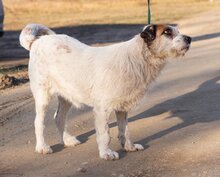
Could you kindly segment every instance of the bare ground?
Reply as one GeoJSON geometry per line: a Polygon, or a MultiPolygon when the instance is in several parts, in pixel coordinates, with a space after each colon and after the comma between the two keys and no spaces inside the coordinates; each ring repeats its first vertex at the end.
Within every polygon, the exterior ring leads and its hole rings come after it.
{"type": "MultiPolygon", "coordinates": [[[[34,102],[28,84],[12,89],[8,89],[0,92],[0,120],[2,125],[0,127],[0,176],[8,177],[21,176],[67,177],[76,176],[106,177],[110,176],[171,177],[220,177],[220,86],[220,52],[219,48],[220,38],[220,24],[218,23],[220,19],[220,12],[216,11],[198,15],[191,19],[179,21],[181,31],[194,36],[194,40],[191,50],[184,59],[170,61],[158,80],[152,87],[150,91],[139,107],[130,114],[129,124],[131,131],[132,138],[135,142],[139,142],[145,146],[145,150],[141,152],[129,153],[122,152],[117,139],[117,133],[114,121],[114,116],[112,116],[111,131],[112,140],[111,147],[119,152],[121,159],[118,161],[107,162],[99,159],[98,154],[93,123],[93,116],[90,108],[86,108],[82,110],[76,110],[72,108],[69,114],[69,130],[84,143],[74,148],[65,148],[59,144],[59,136],[52,119],[54,113],[57,105],[54,97],[50,105],[46,122],[46,140],[56,152],[50,155],[41,155],[34,153],[35,140],[33,123],[34,119],[34,102]]],[[[141,26],[105,26],[91,27],[91,31],[87,27],[81,36],[75,31],[79,38],[86,43],[101,43],[102,41],[113,42],[120,40],[125,40],[131,37],[140,30],[141,26]]],[[[69,28],[60,30],[73,36],[75,29],[69,28]]],[[[27,55],[19,49],[20,58],[27,55]]]]}

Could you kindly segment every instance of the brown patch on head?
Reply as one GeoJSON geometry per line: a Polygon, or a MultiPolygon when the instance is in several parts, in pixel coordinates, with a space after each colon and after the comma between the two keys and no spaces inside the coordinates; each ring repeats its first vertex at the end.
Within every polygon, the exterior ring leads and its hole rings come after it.
{"type": "Polygon", "coordinates": [[[176,34],[174,31],[174,29],[169,25],[158,25],[157,28],[157,35],[158,37],[162,35],[164,35],[164,36],[169,38],[172,39],[173,39],[176,34]]]}
{"type": "Polygon", "coordinates": [[[156,27],[156,36],[159,37],[164,31],[167,27],[167,25],[155,25],[156,27]]]}
{"type": "Polygon", "coordinates": [[[142,31],[141,36],[148,45],[151,45],[154,40],[160,38],[160,36],[164,34],[168,37],[173,37],[173,32],[172,28],[168,25],[163,25],[159,24],[161,25],[149,25],[142,31]]]}
{"type": "Polygon", "coordinates": [[[57,50],[62,51],[67,53],[71,53],[71,49],[69,48],[70,47],[64,44],[60,44],[57,46],[57,50]]]}

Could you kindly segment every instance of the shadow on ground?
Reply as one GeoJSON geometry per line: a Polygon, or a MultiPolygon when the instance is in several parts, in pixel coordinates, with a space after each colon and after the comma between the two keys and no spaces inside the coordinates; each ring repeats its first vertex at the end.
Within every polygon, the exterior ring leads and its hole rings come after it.
{"type": "MultiPolygon", "coordinates": [[[[127,40],[131,38],[136,34],[140,32],[144,25],[140,24],[117,24],[107,25],[103,24],[105,25],[91,25],[73,26],[61,27],[57,28],[53,28],[54,31],[59,34],[66,34],[73,37],[78,39],[84,43],[91,45],[92,44],[113,43],[127,40]]],[[[19,37],[20,31],[6,31],[4,37],[0,39],[0,47],[1,51],[0,56],[0,61],[15,60],[26,58],[28,58],[28,51],[27,51],[20,46],[19,41],[19,37]]]]}
{"type": "MultiPolygon", "coordinates": [[[[168,134],[186,127],[193,125],[197,123],[205,123],[220,120],[220,101],[219,103],[220,97],[220,77],[216,77],[203,83],[194,91],[163,102],[154,106],[143,112],[133,117],[129,118],[130,123],[134,121],[142,119],[146,119],[149,117],[156,116],[169,111],[171,114],[167,119],[176,117],[181,118],[182,122],[176,125],[165,130],[163,130],[155,134],[144,138],[137,142],[143,145],[147,148],[149,142],[162,137],[168,134]]],[[[92,130],[83,134],[78,137],[81,141],[85,142],[91,135],[95,134],[95,130],[92,130]]],[[[116,127],[116,122],[110,124],[110,127],[116,127]]],[[[120,151],[120,155],[124,156],[125,154],[120,151]]]]}
{"type": "Polygon", "coordinates": [[[192,38],[194,39],[192,41],[194,42],[204,40],[215,38],[220,37],[220,32],[216,32],[218,33],[213,33],[202,35],[200,35],[192,38]]]}
{"type": "MultiPolygon", "coordinates": [[[[53,28],[54,31],[59,34],[66,34],[73,37],[78,39],[84,43],[91,45],[91,44],[95,44],[112,43],[124,41],[132,38],[134,35],[139,33],[142,29],[144,25],[145,24],[109,24],[111,25],[105,24],[101,25],[97,24],[99,25],[92,25],[70,26],[56,28],[53,28]]],[[[1,48],[0,57],[0,62],[2,61],[6,61],[10,60],[12,61],[21,59],[28,58],[28,51],[27,51],[20,46],[19,42],[19,38],[20,30],[18,31],[6,31],[4,37],[0,39],[0,50],[1,48]]],[[[194,41],[204,40],[213,38],[220,37],[220,33],[210,33],[212,34],[207,34],[199,36],[194,37],[193,40],[194,41]]]]}

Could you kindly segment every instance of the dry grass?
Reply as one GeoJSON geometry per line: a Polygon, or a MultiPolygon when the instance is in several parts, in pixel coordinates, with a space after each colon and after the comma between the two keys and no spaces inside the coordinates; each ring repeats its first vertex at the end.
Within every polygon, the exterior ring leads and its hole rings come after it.
{"type": "MultiPolygon", "coordinates": [[[[110,24],[129,23],[133,24],[140,23],[147,23],[147,0],[74,0],[3,0],[5,7],[5,30],[14,30],[22,28],[26,24],[31,22],[44,24],[52,27],[76,25],[87,24],[110,24]]],[[[218,1],[211,3],[207,0],[151,0],[152,14],[152,23],[171,23],[181,18],[185,18],[200,12],[220,7],[220,1],[218,1]]]]}

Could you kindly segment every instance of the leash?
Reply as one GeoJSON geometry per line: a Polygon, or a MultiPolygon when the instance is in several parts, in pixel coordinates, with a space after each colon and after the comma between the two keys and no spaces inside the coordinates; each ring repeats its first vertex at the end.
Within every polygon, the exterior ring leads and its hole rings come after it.
{"type": "Polygon", "coordinates": [[[148,24],[152,23],[151,22],[151,17],[150,4],[150,0],[148,0],[148,24]]]}

